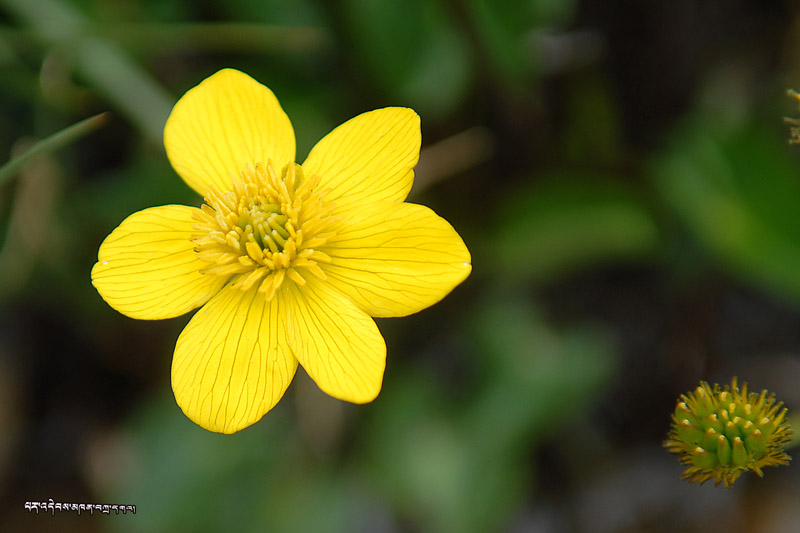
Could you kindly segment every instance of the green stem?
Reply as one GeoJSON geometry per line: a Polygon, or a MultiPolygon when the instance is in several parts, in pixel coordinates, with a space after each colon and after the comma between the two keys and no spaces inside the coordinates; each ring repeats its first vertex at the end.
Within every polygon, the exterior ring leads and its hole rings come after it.
{"type": "Polygon", "coordinates": [[[102,113],[85,119],[43,139],[21,154],[12,158],[0,168],[0,186],[2,186],[12,178],[27,164],[34,159],[55,151],[73,142],[104,125],[108,122],[109,113],[102,113]]]}

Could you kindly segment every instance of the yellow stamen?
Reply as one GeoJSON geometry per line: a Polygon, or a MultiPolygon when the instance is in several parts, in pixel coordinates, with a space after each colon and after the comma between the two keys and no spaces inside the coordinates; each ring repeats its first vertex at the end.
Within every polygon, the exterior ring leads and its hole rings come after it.
{"type": "Polygon", "coordinates": [[[327,277],[318,263],[331,263],[331,257],[322,250],[334,232],[338,218],[332,215],[334,206],[322,200],[326,191],[319,191],[319,180],[317,176],[306,177],[299,165],[289,164],[278,173],[270,160],[263,164],[248,165],[227,191],[208,190],[203,207],[195,213],[195,234],[192,238],[198,258],[209,263],[203,274],[233,277],[232,286],[247,290],[258,284],[258,290],[270,301],[287,278],[301,286],[306,284],[306,277],[297,269],[302,269],[323,280],[327,277]]]}

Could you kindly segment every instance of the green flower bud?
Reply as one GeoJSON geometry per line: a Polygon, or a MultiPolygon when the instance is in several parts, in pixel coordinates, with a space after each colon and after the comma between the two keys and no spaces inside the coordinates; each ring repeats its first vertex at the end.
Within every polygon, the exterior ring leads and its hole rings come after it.
{"type": "Polygon", "coordinates": [[[702,381],[695,391],[681,396],[672,417],[671,429],[664,445],[670,452],[678,455],[682,464],[687,465],[682,478],[702,484],[712,478],[718,486],[721,482],[729,488],[743,472],[751,470],[763,477],[762,467],[787,465],[790,459],[781,446],[789,440],[792,431],[785,419],[787,409],[765,390],[760,393],[749,393],[745,383],[740,390],[735,376],[730,384],[721,389],[717,383],[712,389],[707,382],[702,381]]]}

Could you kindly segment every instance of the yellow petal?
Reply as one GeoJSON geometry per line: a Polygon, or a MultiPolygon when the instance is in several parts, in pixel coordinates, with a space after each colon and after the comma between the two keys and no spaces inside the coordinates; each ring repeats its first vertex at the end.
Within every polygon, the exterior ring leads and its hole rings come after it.
{"type": "Polygon", "coordinates": [[[301,287],[291,282],[281,294],[281,298],[286,302],[288,341],[296,358],[322,391],[336,398],[356,403],[365,403],[373,400],[380,393],[385,365],[386,349],[384,341],[374,321],[344,296],[333,290],[322,281],[309,275],[306,285],[301,287]]]}
{"type": "Polygon", "coordinates": [[[395,204],[381,203],[354,212],[322,250],[332,258],[330,263],[320,263],[331,285],[351,299],[371,316],[380,317],[403,316],[417,312],[441,300],[471,273],[471,256],[463,241],[450,224],[425,206],[407,203],[395,204]]]}
{"type": "Polygon", "coordinates": [[[295,158],[295,138],[291,123],[275,96],[269,89],[242,72],[231,69],[224,69],[211,76],[189,91],[177,102],[165,126],[164,139],[167,156],[178,174],[195,190],[203,196],[212,185],[219,190],[229,190],[232,176],[237,178],[247,166],[266,162],[270,158],[278,172],[295,158]]]}
{"type": "Polygon", "coordinates": [[[321,189],[332,188],[327,200],[336,200],[337,211],[348,210],[351,204],[378,201],[402,202],[408,194],[413,183],[413,169],[419,158],[421,139],[419,116],[412,110],[405,108],[385,108],[361,114],[336,128],[315,146],[302,166],[306,175],[319,175],[321,189]]]}
{"type": "Polygon", "coordinates": [[[98,262],[94,265],[91,275],[93,284],[103,299],[113,308],[130,317],[138,319],[163,319],[179,316],[202,305],[221,289],[226,280],[218,276],[200,274],[200,269],[209,265],[196,257],[191,239],[194,234],[192,212],[197,210],[188,206],[169,205],[146,209],[128,216],[105,240],[98,251],[98,262]]]}
{"type": "Polygon", "coordinates": [[[283,323],[276,297],[268,303],[255,287],[246,292],[228,285],[192,318],[178,338],[172,365],[172,385],[177,403],[188,417],[203,428],[220,433],[233,433],[254,424],[279,401],[295,374],[297,363],[285,342],[283,323]]]}

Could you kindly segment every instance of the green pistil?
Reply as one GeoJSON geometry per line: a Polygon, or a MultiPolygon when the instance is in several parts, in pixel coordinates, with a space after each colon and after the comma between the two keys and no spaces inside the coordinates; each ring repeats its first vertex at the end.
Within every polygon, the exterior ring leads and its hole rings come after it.
{"type": "Polygon", "coordinates": [[[247,241],[254,242],[265,251],[276,253],[282,252],[290,235],[284,227],[289,218],[280,212],[279,206],[272,204],[267,204],[263,206],[254,206],[240,214],[238,224],[242,230],[241,243],[243,248],[247,241]],[[267,207],[272,210],[266,211],[262,208],[267,207]]]}

